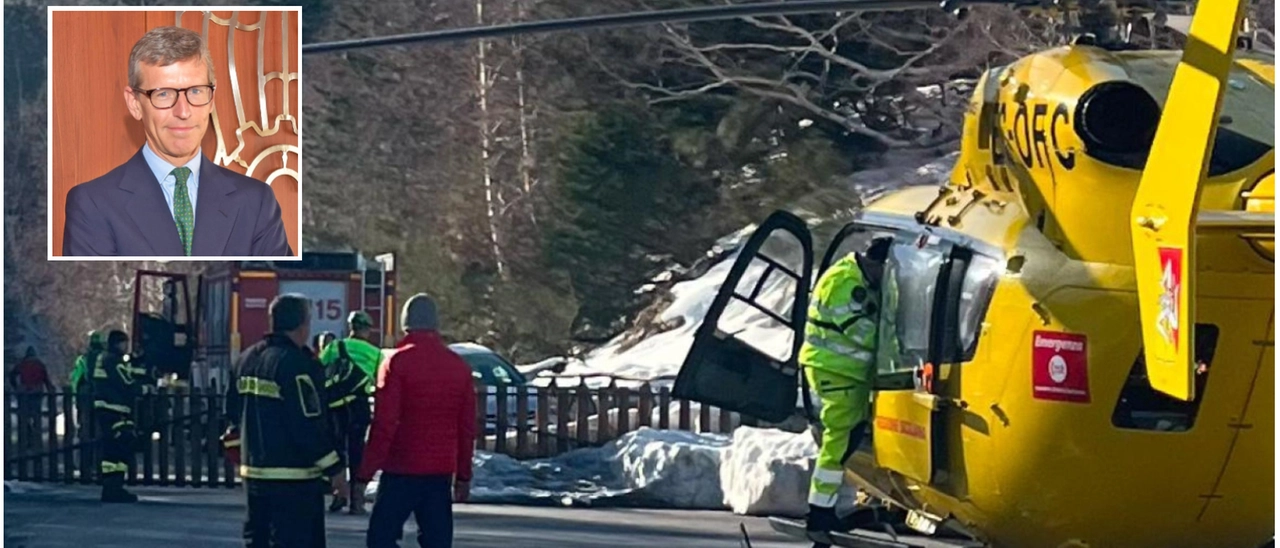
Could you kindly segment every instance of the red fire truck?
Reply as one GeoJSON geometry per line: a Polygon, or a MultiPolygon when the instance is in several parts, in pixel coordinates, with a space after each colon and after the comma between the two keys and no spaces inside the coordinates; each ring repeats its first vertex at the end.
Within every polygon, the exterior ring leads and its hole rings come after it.
{"type": "Polygon", "coordinates": [[[225,387],[229,371],[242,350],[260,340],[269,330],[268,306],[272,299],[283,293],[299,293],[312,300],[311,334],[330,331],[339,337],[347,336],[346,321],[349,311],[364,310],[373,320],[378,333],[373,342],[382,346],[392,345],[395,335],[395,282],[394,255],[386,254],[369,259],[357,252],[304,252],[301,261],[233,261],[214,263],[198,278],[195,302],[189,297],[186,274],[139,270],[135,282],[133,348],[143,348],[150,364],[162,375],[173,375],[194,387],[225,387]],[[145,293],[153,288],[152,281],[161,283],[163,297],[158,311],[145,311],[145,293]]]}

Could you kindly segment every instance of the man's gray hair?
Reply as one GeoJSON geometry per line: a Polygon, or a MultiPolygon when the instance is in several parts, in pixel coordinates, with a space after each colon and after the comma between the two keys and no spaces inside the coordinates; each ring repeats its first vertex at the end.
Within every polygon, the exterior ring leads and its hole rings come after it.
{"type": "Polygon", "coordinates": [[[202,36],[191,30],[174,26],[153,28],[136,42],[131,52],[129,60],[129,86],[135,89],[140,88],[140,63],[158,66],[167,66],[181,61],[202,58],[206,66],[210,85],[215,84],[215,73],[211,55],[202,36]]]}

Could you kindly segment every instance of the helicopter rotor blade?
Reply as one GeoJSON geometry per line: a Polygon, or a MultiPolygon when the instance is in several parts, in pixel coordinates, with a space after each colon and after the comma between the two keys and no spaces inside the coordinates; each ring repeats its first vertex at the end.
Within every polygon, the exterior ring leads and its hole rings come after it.
{"type": "Polygon", "coordinates": [[[1195,232],[1201,192],[1207,173],[1226,86],[1236,46],[1237,32],[1246,8],[1247,0],[1219,0],[1199,3],[1192,20],[1186,47],[1177,67],[1131,211],[1131,231],[1146,367],[1152,388],[1187,402],[1195,398],[1194,328],[1196,261],[1195,232]]]}
{"type": "Polygon", "coordinates": [[[756,16],[834,12],[852,13],[859,12],[879,12],[936,9],[956,10],[971,5],[1005,5],[1019,7],[1039,7],[1049,4],[1058,4],[1064,0],[929,0],[793,0],[724,5],[590,16],[574,18],[523,22],[513,24],[460,28],[322,43],[303,44],[302,51],[303,55],[365,48],[398,45],[438,43],[502,37],[516,35],[649,25],[659,23],[683,23],[756,16]]]}

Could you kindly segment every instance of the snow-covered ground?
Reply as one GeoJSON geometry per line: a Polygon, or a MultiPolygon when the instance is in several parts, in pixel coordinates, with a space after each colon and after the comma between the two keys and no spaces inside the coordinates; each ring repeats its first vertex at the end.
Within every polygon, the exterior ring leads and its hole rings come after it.
{"type": "Polygon", "coordinates": [[[43,484],[16,480],[4,480],[4,492],[18,494],[39,491],[48,489],[48,486],[43,484]]]}

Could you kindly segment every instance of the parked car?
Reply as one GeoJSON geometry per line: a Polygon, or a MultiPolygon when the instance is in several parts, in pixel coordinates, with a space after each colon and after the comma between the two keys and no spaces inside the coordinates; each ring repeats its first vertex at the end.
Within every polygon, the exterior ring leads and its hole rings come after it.
{"type": "Polygon", "coordinates": [[[467,362],[478,382],[486,387],[485,410],[485,431],[486,435],[496,433],[498,412],[497,385],[505,386],[506,398],[506,424],[513,428],[519,423],[518,409],[522,404],[525,408],[525,422],[530,431],[536,428],[537,399],[535,390],[528,385],[528,378],[506,359],[487,347],[473,343],[453,343],[448,347],[467,362]],[[518,391],[519,386],[527,387],[523,403],[520,402],[518,391]]]}
{"type": "MultiPolygon", "coordinates": [[[[527,374],[492,349],[476,343],[464,342],[449,344],[449,348],[463,359],[471,368],[477,383],[486,387],[485,408],[485,435],[494,435],[497,430],[497,385],[504,385],[506,394],[506,423],[511,428],[515,428],[519,421],[518,409],[521,404],[518,387],[527,387],[523,400],[526,416],[525,424],[530,432],[536,431],[538,419],[537,388],[529,383],[532,378],[543,372],[557,372],[564,369],[564,360],[545,360],[526,368],[527,374]]],[[[559,407],[554,398],[548,400],[548,413],[547,424],[554,424],[559,407]]],[[[569,420],[577,420],[576,398],[566,402],[569,420]]],[[[595,401],[589,401],[588,415],[594,414],[596,409],[595,401]]],[[[384,358],[394,350],[384,349],[384,358]]],[[[515,433],[508,433],[513,438],[515,433]]]]}

